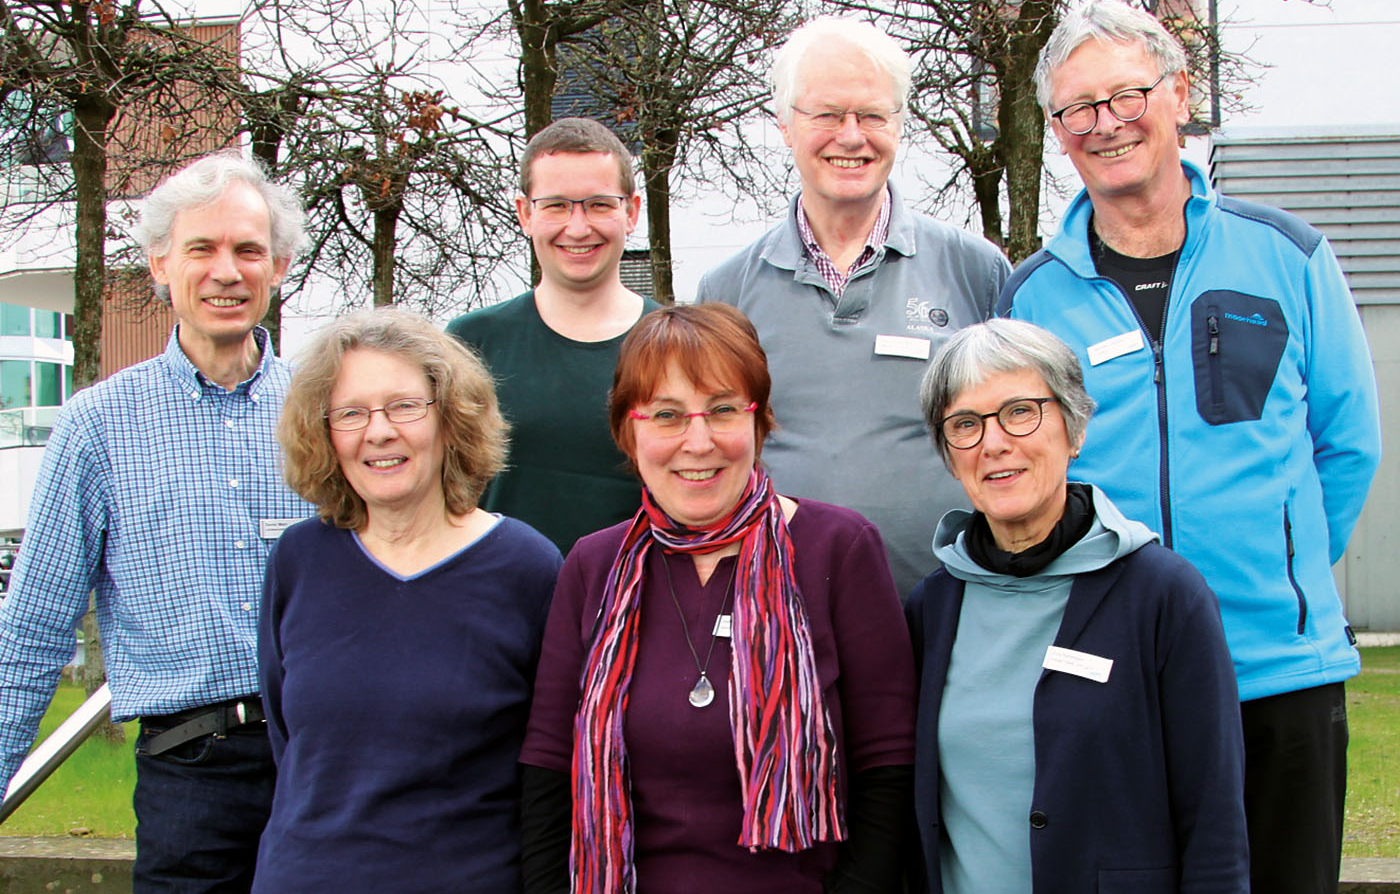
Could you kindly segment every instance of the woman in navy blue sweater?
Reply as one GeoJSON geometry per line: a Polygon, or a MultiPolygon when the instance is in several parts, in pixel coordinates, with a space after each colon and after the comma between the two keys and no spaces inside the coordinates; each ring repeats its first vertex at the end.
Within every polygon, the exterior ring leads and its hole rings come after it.
{"type": "Polygon", "coordinates": [[[548,604],[561,559],[555,546],[525,524],[479,510],[475,499],[504,459],[505,431],[488,372],[468,350],[421,318],[402,311],[378,310],[332,322],[311,344],[294,374],[279,433],[290,486],[319,508],[320,515],[283,533],[268,564],[259,633],[262,687],[271,741],[279,772],[270,821],[262,839],[253,889],[264,894],[334,889],[338,892],[519,892],[519,757],[548,604]]]}

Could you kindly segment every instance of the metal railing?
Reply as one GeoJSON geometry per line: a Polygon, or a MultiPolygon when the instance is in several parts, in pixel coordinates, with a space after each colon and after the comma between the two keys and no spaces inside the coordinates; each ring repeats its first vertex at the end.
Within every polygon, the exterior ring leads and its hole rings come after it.
{"type": "Polygon", "coordinates": [[[95,692],[49,736],[29,754],[12,779],[0,805],[0,823],[4,822],[87,738],[105,719],[110,709],[111,695],[108,685],[104,684],[95,692]]]}

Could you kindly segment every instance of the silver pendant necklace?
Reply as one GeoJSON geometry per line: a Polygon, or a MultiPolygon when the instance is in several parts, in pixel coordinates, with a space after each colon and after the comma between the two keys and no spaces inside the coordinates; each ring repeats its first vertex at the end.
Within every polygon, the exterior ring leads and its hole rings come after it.
{"type": "MultiPolygon", "coordinates": [[[[738,565],[738,556],[731,568],[731,575],[725,587],[721,604],[711,636],[709,647],[703,665],[689,633],[685,615],[674,589],[668,562],[663,555],[663,567],[665,571],[669,591],[679,616],[684,636],[699,673],[699,678],[688,693],[688,702],[696,708],[706,707],[714,701],[715,691],[707,676],[707,669],[717,639],[718,617],[723,615],[728,603],[738,565]]],[[[704,613],[702,604],[702,618],[704,613]]]]}

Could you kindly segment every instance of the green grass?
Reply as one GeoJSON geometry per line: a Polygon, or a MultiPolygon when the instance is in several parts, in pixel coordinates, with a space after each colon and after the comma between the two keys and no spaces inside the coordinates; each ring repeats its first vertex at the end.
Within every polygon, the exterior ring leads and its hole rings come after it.
{"type": "MultiPolygon", "coordinates": [[[[1363,673],[1347,683],[1350,734],[1349,775],[1344,851],[1346,855],[1400,858],[1400,758],[1400,663],[1400,647],[1363,649],[1363,673]]],[[[113,743],[94,739],[87,741],[0,829],[0,836],[61,836],[83,827],[97,837],[130,838],[135,830],[130,800],[134,782],[134,763],[131,743],[113,743]]],[[[41,729],[45,735],[82,702],[81,688],[67,685],[61,687],[41,729]]],[[[134,742],[137,724],[126,724],[128,738],[134,742]]]]}
{"type": "Polygon", "coordinates": [[[1350,735],[1348,754],[1348,787],[1343,853],[1348,856],[1400,858],[1400,685],[1400,646],[1362,649],[1363,673],[1347,683],[1348,716],[1350,735]]]}
{"type": "MultiPolygon", "coordinates": [[[[0,835],[45,837],[84,834],[108,838],[133,838],[135,822],[131,802],[135,779],[133,747],[139,723],[124,724],[128,742],[112,742],[94,737],[87,740],[0,828],[0,835]]],[[[61,684],[41,725],[41,740],[82,703],[84,695],[81,685],[61,684]]]]}

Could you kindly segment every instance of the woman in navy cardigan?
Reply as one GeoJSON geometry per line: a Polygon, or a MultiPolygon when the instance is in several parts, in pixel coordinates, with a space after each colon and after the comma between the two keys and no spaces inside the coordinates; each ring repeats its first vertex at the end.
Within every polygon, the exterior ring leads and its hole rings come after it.
{"type": "Polygon", "coordinates": [[[920,399],[936,445],[977,511],[954,510],[941,519],[933,550],[944,566],[915,587],[907,606],[920,680],[915,773],[916,812],[926,890],[946,894],[1031,894],[1248,892],[1248,859],[1243,804],[1243,752],[1236,685],[1214,595],[1194,567],[1159,544],[1147,527],[1125,518],[1098,488],[1066,480],[1093,408],[1075,354],[1051,334],[1026,322],[996,320],[960,331],[941,350],[925,376],[920,399]]]}

